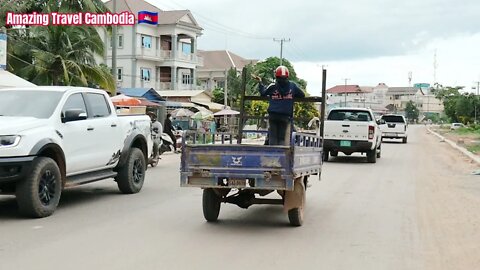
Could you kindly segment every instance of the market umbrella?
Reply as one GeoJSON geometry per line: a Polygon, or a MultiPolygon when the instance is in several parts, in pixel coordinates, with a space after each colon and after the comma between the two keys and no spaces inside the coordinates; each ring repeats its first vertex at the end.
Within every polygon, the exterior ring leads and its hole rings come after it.
{"type": "Polygon", "coordinates": [[[111,99],[112,103],[117,106],[141,106],[141,101],[138,99],[134,98],[121,94],[111,97],[111,99]]]}
{"type": "Polygon", "coordinates": [[[207,110],[207,111],[202,110],[192,115],[191,118],[194,120],[203,120],[213,116],[213,113],[207,110]]]}
{"type": "Polygon", "coordinates": [[[194,113],[187,109],[181,108],[179,109],[173,110],[171,113],[172,117],[189,117],[193,115],[194,115],[194,113]]]}
{"type": "Polygon", "coordinates": [[[240,114],[240,112],[233,110],[229,109],[225,109],[215,113],[214,116],[223,116],[236,115],[240,114]]]}

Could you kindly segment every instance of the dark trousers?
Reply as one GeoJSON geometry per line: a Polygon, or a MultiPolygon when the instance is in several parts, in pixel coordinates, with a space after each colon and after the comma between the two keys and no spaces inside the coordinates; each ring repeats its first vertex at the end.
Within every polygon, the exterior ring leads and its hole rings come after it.
{"type": "Polygon", "coordinates": [[[176,139],[176,138],[172,131],[168,132],[165,133],[168,134],[172,140],[173,142],[173,146],[175,151],[177,150],[176,139]]]}
{"type": "Polygon", "coordinates": [[[281,115],[271,114],[269,116],[269,133],[268,135],[269,145],[290,145],[291,131],[291,121],[290,117],[281,115]]]}

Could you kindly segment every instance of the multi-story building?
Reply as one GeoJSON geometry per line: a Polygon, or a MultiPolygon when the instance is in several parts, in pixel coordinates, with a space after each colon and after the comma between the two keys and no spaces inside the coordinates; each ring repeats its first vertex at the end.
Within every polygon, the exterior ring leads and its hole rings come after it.
{"type": "Polygon", "coordinates": [[[218,87],[223,88],[225,84],[226,72],[231,69],[235,69],[237,73],[241,73],[242,69],[248,64],[253,64],[257,62],[257,60],[249,60],[235,54],[231,52],[226,50],[204,51],[199,50],[198,53],[203,59],[203,65],[198,68],[198,78],[199,84],[202,89],[208,90],[212,90],[218,87]]]}
{"type": "MultiPolygon", "coordinates": [[[[142,0],[116,0],[116,13],[124,12],[124,11],[133,13],[138,21],[138,11],[158,12],[158,25],[142,24],[137,24],[133,26],[119,26],[117,38],[117,87],[122,88],[153,88],[157,90],[196,90],[197,67],[202,65],[202,60],[197,53],[197,40],[202,34],[202,29],[189,10],[164,11],[142,0]]],[[[104,30],[102,35],[106,48],[103,62],[111,66],[112,55],[110,35],[104,30]]],[[[113,2],[109,1],[105,5],[113,12],[113,2]]]]}

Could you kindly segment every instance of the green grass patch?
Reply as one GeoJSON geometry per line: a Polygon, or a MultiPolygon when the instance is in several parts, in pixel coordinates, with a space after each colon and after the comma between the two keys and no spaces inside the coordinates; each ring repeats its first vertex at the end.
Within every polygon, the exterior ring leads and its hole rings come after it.
{"type": "Polygon", "coordinates": [[[472,145],[467,145],[467,147],[466,148],[471,152],[476,154],[480,152],[480,144],[476,144],[472,145]]]}
{"type": "Polygon", "coordinates": [[[453,134],[464,135],[476,135],[480,136],[480,129],[478,129],[469,127],[467,128],[460,128],[452,132],[453,134]]]}

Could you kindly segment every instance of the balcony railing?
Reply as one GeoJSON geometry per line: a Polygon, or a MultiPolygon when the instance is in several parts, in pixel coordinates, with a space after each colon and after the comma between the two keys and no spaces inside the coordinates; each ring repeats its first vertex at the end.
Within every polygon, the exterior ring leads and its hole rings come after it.
{"type": "Polygon", "coordinates": [[[159,50],[152,48],[137,47],[137,57],[143,57],[148,58],[152,60],[161,61],[178,60],[196,63],[201,66],[203,66],[203,58],[191,53],[185,53],[181,51],[177,51],[176,55],[174,60],[173,55],[173,51],[169,50],[159,50]]]}

